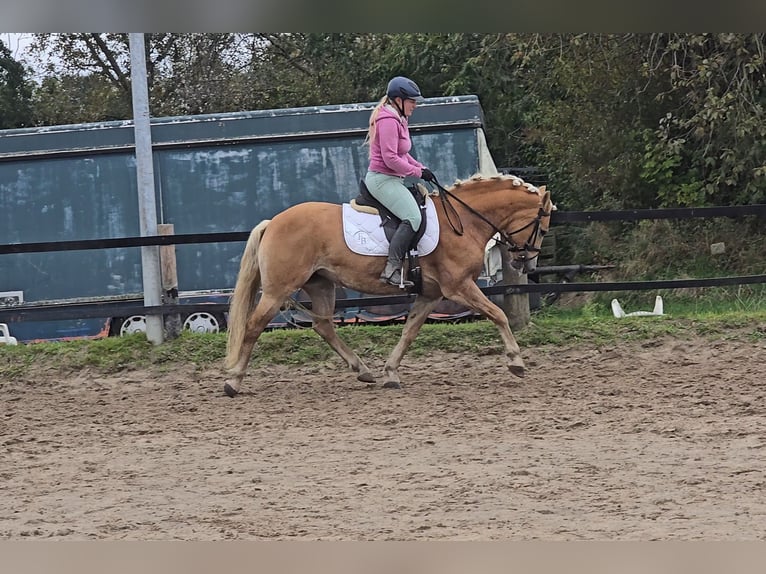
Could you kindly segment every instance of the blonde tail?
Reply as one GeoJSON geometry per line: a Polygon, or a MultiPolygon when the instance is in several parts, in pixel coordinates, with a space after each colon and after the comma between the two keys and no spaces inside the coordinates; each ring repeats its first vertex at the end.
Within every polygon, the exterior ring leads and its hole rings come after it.
{"type": "Polygon", "coordinates": [[[246,244],[244,252],[241,259],[239,273],[231,300],[228,318],[227,353],[224,364],[227,369],[231,369],[237,364],[244,339],[248,319],[256,307],[257,301],[257,295],[261,285],[261,277],[258,262],[258,250],[262,236],[270,220],[264,220],[253,229],[246,244]]]}

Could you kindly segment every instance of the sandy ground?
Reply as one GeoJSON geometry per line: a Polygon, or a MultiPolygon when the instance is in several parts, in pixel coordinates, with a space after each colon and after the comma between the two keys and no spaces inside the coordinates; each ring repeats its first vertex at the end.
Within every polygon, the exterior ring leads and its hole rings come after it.
{"type": "MultiPolygon", "coordinates": [[[[766,539],[766,344],[759,341],[665,341],[624,346],[523,349],[530,374],[523,380],[511,378],[497,356],[437,354],[421,359],[405,358],[401,392],[364,384],[334,361],[314,367],[252,369],[235,400],[222,395],[222,373],[181,368],[170,374],[136,370],[114,378],[88,373],[37,373],[32,381],[0,381],[0,539],[301,540],[747,540],[766,539]]],[[[383,363],[370,362],[379,373],[383,363]]]]}

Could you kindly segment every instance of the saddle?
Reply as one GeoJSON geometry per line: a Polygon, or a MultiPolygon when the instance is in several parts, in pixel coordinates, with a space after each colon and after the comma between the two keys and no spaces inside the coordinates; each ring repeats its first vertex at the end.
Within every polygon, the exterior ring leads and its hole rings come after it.
{"type": "MultiPolygon", "coordinates": [[[[349,202],[351,207],[357,211],[367,213],[379,215],[386,238],[390,241],[401,220],[392,213],[369,192],[364,180],[360,180],[359,193],[356,197],[349,202]]],[[[418,204],[421,214],[421,223],[416,233],[410,246],[410,250],[415,248],[425,231],[427,223],[425,198],[429,195],[429,191],[421,184],[416,184],[407,188],[413,196],[418,204]]]]}
{"type": "MultiPolygon", "coordinates": [[[[407,258],[407,277],[415,284],[414,291],[419,293],[422,289],[422,281],[421,272],[418,260],[417,246],[427,227],[426,206],[426,197],[431,193],[420,183],[406,187],[415,199],[419,207],[421,215],[421,223],[408,247],[407,258]]],[[[401,222],[402,221],[391,212],[370,193],[363,179],[361,179],[359,189],[359,194],[349,202],[350,206],[357,211],[379,215],[386,238],[389,242],[401,222]]]]}

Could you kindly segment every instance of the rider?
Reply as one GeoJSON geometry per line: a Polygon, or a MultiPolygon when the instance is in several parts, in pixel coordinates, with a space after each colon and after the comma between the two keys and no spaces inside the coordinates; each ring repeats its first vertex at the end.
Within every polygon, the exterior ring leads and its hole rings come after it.
{"type": "Polygon", "coordinates": [[[404,184],[404,178],[409,176],[431,181],[435,180],[433,173],[410,155],[411,145],[408,124],[408,119],[419,102],[423,99],[419,88],[415,82],[403,76],[396,76],[389,81],[386,94],[371,112],[367,140],[370,146],[369,157],[369,167],[364,180],[371,194],[401,221],[390,242],[388,260],[379,280],[385,283],[401,287],[412,287],[413,283],[402,278],[402,266],[404,257],[421,223],[421,214],[416,200],[404,184]]]}

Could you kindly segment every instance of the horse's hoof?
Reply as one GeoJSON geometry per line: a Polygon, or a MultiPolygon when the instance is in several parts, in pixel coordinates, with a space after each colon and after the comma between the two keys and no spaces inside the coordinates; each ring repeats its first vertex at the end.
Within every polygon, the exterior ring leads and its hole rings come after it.
{"type": "Polygon", "coordinates": [[[383,384],[383,388],[394,389],[401,389],[401,386],[399,382],[393,381],[389,381],[383,384]]]}
{"type": "Polygon", "coordinates": [[[362,382],[368,383],[372,383],[376,382],[375,378],[371,372],[368,372],[364,373],[360,373],[357,377],[358,380],[362,382]]]}
{"type": "Polygon", "coordinates": [[[238,394],[238,391],[233,388],[229,383],[225,383],[224,387],[224,391],[225,393],[228,397],[233,398],[238,394]]]}
{"type": "Polygon", "coordinates": [[[509,366],[509,369],[512,374],[522,379],[525,375],[525,368],[522,366],[511,365],[513,366],[509,366]]]}

